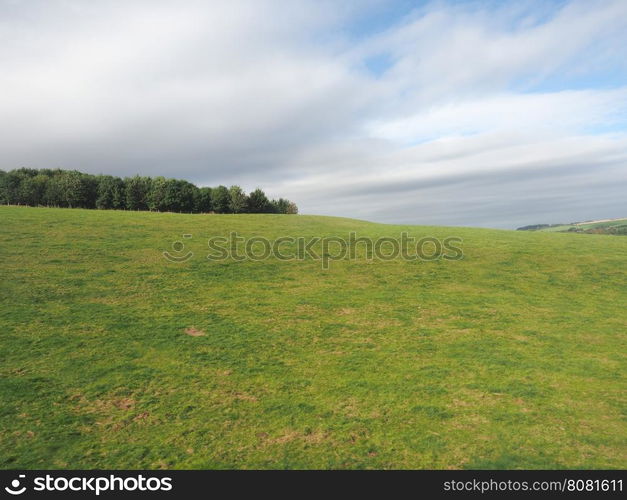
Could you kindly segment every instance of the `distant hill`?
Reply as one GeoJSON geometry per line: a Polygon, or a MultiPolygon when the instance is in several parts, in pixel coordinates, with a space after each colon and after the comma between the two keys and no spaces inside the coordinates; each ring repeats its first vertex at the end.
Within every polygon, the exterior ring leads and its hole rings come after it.
{"type": "Polygon", "coordinates": [[[618,218],[616,219],[608,219],[569,223],[567,224],[540,224],[524,226],[516,229],[520,231],[533,231],[556,232],[572,232],[594,234],[604,234],[627,235],[627,218],[618,218]]]}

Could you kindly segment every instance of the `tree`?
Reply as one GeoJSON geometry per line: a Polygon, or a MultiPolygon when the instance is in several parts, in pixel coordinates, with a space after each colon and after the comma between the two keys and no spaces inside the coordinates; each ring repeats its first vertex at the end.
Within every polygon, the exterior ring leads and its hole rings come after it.
{"type": "Polygon", "coordinates": [[[147,200],[150,187],[150,178],[141,177],[137,175],[133,177],[125,179],[126,203],[126,207],[130,210],[147,210],[148,206],[147,200]]]}
{"type": "Polygon", "coordinates": [[[84,197],[83,201],[81,205],[78,205],[82,208],[92,209],[96,208],[96,202],[98,195],[98,186],[99,184],[98,179],[96,176],[88,174],[80,173],[81,181],[83,185],[84,197]]]}
{"type": "Polygon", "coordinates": [[[297,205],[293,202],[289,202],[286,214],[298,214],[298,209],[297,205]]]}
{"type": "Polygon", "coordinates": [[[273,207],[273,212],[281,214],[287,214],[287,212],[289,205],[289,201],[285,199],[281,198],[278,199],[280,200],[273,200],[272,199],[271,204],[273,207]]]}
{"type": "Polygon", "coordinates": [[[167,181],[163,176],[159,176],[152,179],[148,196],[148,209],[152,211],[162,211],[166,210],[165,200],[166,196],[167,181]]]}
{"type": "Polygon", "coordinates": [[[181,211],[181,193],[179,187],[178,181],[174,179],[166,179],[165,184],[165,189],[163,203],[163,210],[167,211],[176,212],[181,211]]]}
{"type": "Polygon", "coordinates": [[[48,177],[45,175],[39,174],[32,177],[27,177],[23,178],[19,190],[20,194],[19,196],[21,201],[26,204],[33,206],[38,206],[44,203],[45,195],[48,181],[48,177]]]}
{"type": "Polygon", "coordinates": [[[230,209],[230,197],[229,190],[224,186],[220,185],[212,190],[212,194],[213,208],[215,212],[220,213],[229,213],[230,209]]]}
{"type": "Polygon", "coordinates": [[[58,207],[66,207],[65,201],[63,195],[63,188],[61,179],[61,175],[55,175],[50,177],[47,183],[46,188],[44,195],[44,202],[47,206],[58,207]]]}
{"type": "Polygon", "coordinates": [[[125,189],[124,182],[118,177],[104,175],[102,176],[98,176],[98,182],[96,202],[96,208],[103,209],[121,209],[125,208],[125,189]]]}
{"type": "Polygon", "coordinates": [[[213,210],[212,195],[212,188],[208,187],[202,187],[198,189],[198,194],[196,200],[196,206],[195,211],[201,213],[208,213],[213,210]]]}
{"type": "Polygon", "coordinates": [[[4,182],[3,195],[7,204],[19,204],[23,203],[21,196],[21,185],[24,178],[28,176],[23,172],[23,168],[19,170],[13,170],[7,173],[4,177],[4,182]]]}
{"type": "Polygon", "coordinates": [[[179,210],[182,212],[190,213],[194,211],[195,205],[195,200],[197,193],[197,187],[191,183],[187,181],[183,180],[177,180],[176,182],[177,188],[179,192],[180,204],[179,210]]]}
{"type": "Polygon", "coordinates": [[[297,209],[294,204],[282,198],[270,201],[261,189],[257,189],[248,196],[240,186],[234,185],[229,188],[222,185],[214,188],[206,187],[199,188],[189,181],[160,177],[142,177],[138,175],[124,179],[109,175],[91,175],[74,170],[21,168],[8,171],[0,170],[0,203],[37,206],[43,204],[56,207],[112,209],[151,210],[196,213],[207,213],[213,211],[219,213],[296,213],[297,209]]]}
{"type": "Polygon", "coordinates": [[[269,201],[264,192],[259,188],[250,193],[248,197],[248,213],[266,213],[270,211],[271,206],[269,201]]]}
{"type": "Polygon", "coordinates": [[[245,193],[240,186],[234,185],[229,188],[229,211],[233,213],[241,213],[246,211],[247,205],[247,198],[245,193]]]}
{"type": "Polygon", "coordinates": [[[3,170],[0,170],[0,204],[8,204],[8,198],[6,190],[6,182],[8,173],[3,170]]]}
{"type": "Polygon", "coordinates": [[[70,208],[75,208],[87,205],[87,188],[83,180],[83,174],[77,171],[64,171],[59,177],[59,181],[62,193],[62,199],[65,205],[70,208]]]}
{"type": "Polygon", "coordinates": [[[122,178],[116,177],[114,178],[113,199],[113,209],[126,209],[126,187],[125,182],[122,178]]]}

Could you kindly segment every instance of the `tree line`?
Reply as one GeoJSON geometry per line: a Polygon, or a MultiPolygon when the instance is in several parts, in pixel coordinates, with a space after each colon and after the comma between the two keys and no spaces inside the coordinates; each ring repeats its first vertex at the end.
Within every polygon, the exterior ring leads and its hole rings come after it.
{"type": "Polygon", "coordinates": [[[92,175],[73,170],[20,168],[6,172],[0,169],[0,204],[95,209],[142,210],[150,211],[198,213],[270,213],[295,214],[299,211],[294,203],[283,198],[269,199],[261,189],[257,189],[248,194],[239,186],[198,187],[190,182],[173,178],[136,176],[123,178],[109,175],[92,175]]]}

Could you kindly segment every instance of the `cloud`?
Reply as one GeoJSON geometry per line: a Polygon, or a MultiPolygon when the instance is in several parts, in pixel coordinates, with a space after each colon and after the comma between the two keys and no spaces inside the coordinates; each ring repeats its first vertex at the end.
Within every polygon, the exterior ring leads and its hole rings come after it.
{"type": "Polygon", "coordinates": [[[322,198],[309,198],[306,184],[290,186],[303,200],[316,206],[318,212],[330,215],[352,210],[355,217],[385,222],[460,225],[476,225],[505,228],[524,225],[535,217],[545,218],[545,212],[553,215],[556,221],[586,220],[588,211],[598,211],[603,218],[624,210],[623,192],[627,181],[627,136],[582,136],[557,139],[537,140],[532,137],[497,133],[489,136],[449,138],[420,145],[374,159],[372,166],[366,163],[343,169],[345,175],[327,173],[316,178],[316,183],[328,186],[322,198]],[[353,176],[350,171],[359,171],[361,175],[353,176]]]}
{"type": "Polygon", "coordinates": [[[531,223],[625,215],[626,156],[627,66],[623,53],[627,40],[627,5],[624,1],[518,2],[429,3],[412,10],[403,10],[404,3],[264,0],[172,3],[167,1],[91,2],[76,0],[0,1],[0,168],[60,166],[94,172],[175,176],[210,185],[238,183],[248,190],[261,186],[271,194],[295,199],[303,212],[359,217],[394,222],[510,227],[531,223]],[[387,25],[372,22],[372,18],[386,19],[387,25]]]}

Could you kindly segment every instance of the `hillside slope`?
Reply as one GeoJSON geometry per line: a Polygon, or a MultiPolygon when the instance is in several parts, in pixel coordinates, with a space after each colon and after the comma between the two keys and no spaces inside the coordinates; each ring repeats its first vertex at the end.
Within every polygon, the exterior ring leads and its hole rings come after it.
{"type": "Polygon", "coordinates": [[[627,238],[574,234],[384,225],[331,217],[264,215],[193,215],[1,207],[0,274],[0,468],[627,468],[625,409],[625,334],[627,330],[627,238]],[[359,259],[332,262],[326,271],[316,260],[207,261],[207,238],[234,231],[244,236],[342,236],[399,237],[401,230],[417,237],[462,237],[463,260],[411,261],[368,261],[360,250],[359,259]],[[161,255],[180,239],[195,256],[182,263],[172,263],[161,255]]]}
{"type": "Polygon", "coordinates": [[[595,234],[627,235],[627,218],[619,218],[617,219],[610,219],[594,221],[565,224],[554,224],[548,225],[544,224],[519,228],[519,230],[533,230],[547,232],[579,232],[595,234]]]}

